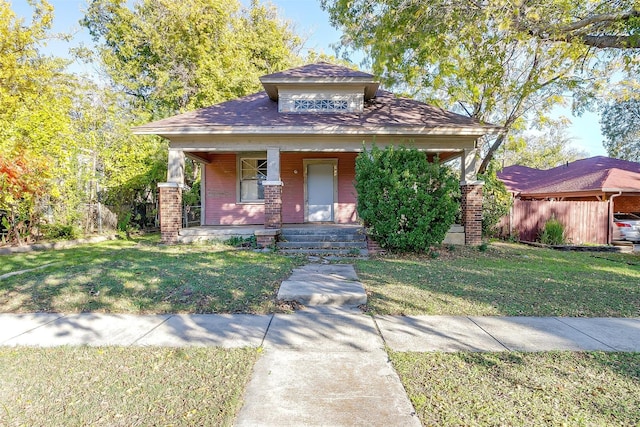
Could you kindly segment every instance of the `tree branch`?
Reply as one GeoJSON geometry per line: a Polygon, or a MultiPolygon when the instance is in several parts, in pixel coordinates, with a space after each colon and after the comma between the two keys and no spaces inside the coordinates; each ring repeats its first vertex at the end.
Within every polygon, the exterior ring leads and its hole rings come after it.
{"type": "Polygon", "coordinates": [[[599,36],[589,35],[579,35],[575,37],[581,41],[586,45],[598,48],[634,49],[640,49],[640,37],[636,36],[617,36],[603,35],[599,36]]]}
{"type": "Polygon", "coordinates": [[[564,26],[559,26],[555,28],[555,32],[568,33],[575,32],[589,26],[596,24],[608,23],[621,21],[625,21],[633,17],[640,17],[640,10],[630,10],[624,12],[600,14],[591,16],[564,26]]]}
{"type": "Polygon", "coordinates": [[[606,32],[613,24],[627,21],[631,19],[640,17],[640,9],[633,9],[622,12],[614,13],[607,13],[592,15],[569,24],[544,27],[539,25],[530,25],[526,22],[522,13],[513,17],[515,27],[540,39],[556,42],[565,42],[578,41],[588,46],[599,48],[626,49],[640,49],[640,37],[636,35],[617,35],[614,31],[610,31],[611,35],[606,32]]]}

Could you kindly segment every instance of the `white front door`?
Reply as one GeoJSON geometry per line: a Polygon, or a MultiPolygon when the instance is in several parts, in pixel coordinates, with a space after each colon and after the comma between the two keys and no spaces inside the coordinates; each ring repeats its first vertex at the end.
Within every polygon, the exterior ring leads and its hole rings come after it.
{"type": "Polygon", "coordinates": [[[335,184],[335,174],[336,164],[335,160],[330,160],[326,162],[318,161],[310,161],[306,165],[306,222],[334,222],[335,184]]]}

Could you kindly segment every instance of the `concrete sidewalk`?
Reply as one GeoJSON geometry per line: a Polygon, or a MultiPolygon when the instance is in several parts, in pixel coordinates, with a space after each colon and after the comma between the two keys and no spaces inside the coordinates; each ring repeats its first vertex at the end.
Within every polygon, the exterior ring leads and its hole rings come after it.
{"type": "Polygon", "coordinates": [[[446,352],[469,351],[483,352],[492,351],[545,351],[560,350],[583,351],[640,351],[640,318],[488,317],[444,316],[369,316],[352,310],[328,309],[298,311],[294,314],[256,315],[241,314],[223,315],[136,315],[88,313],[67,315],[50,313],[14,314],[0,314],[0,346],[35,346],[46,347],[67,345],[112,346],[164,346],[175,347],[190,346],[255,347],[301,349],[310,345],[331,346],[343,339],[345,345],[358,348],[357,341],[352,341],[351,335],[363,329],[363,323],[369,325],[376,336],[392,349],[398,351],[437,351],[446,352]],[[329,338],[331,342],[323,342],[323,338],[329,338]]]}

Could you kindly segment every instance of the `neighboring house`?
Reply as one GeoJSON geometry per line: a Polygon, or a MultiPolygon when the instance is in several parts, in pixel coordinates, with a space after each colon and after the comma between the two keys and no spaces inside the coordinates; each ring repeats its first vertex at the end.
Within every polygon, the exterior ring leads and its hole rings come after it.
{"type": "Polygon", "coordinates": [[[202,179],[202,226],[224,226],[264,224],[265,229],[277,230],[284,224],[321,223],[349,224],[358,222],[354,184],[356,155],[374,143],[379,147],[400,144],[418,149],[443,161],[460,157],[463,218],[466,228],[466,244],[480,244],[482,183],[476,179],[475,168],[477,141],[483,135],[499,131],[499,127],[483,125],[476,120],[409,99],[397,98],[391,93],[379,89],[379,84],[372,75],[329,63],[317,63],[264,76],[260,79],[265,91],[137,127],[136,134],[157,134],[170,140],[168,177],[166,183],[159,184],[162,241],[173,242],[178,239],[181,223],[181,193],[184,180],[184,156],[204,164],[202,179]]]}
{"type": "Polygon", "coordinates": [[[640,163],[598,156],[573,162],[548,170],[539,170],[517,165],[504,168],[498,175],[515,198],[515,202],[509,220],[508,228],[511,233],[517,232],[522,240],[533,240],[538,230],[551,215],[557,216],[569,230],[569,237],[576,243],[611,243],[612,238],[613,214],[617,212],[640,212],[640,163]]]}

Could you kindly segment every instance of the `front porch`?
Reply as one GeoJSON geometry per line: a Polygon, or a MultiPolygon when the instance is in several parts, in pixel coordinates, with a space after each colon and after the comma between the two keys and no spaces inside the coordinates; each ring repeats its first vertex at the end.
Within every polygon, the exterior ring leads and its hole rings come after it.
{"type": "MultiPolygon", "coordinates": [[[[162,238],[166,243],[219,239],[224,240],[234,236],[246,237],[255,236],[260,247],[275,245],[282,228],[332,226],[360,227],[357,212],[357,199],[354,185],[356,152],[342,153],[282,152],[278,149],[267,149],[263,156],[265,160],[261,170],[262,178],[254,180],[254,195],[256,200],[242,201],[244,188],[242,163],[246,157],[243,152],[229,153],[200,153],[198,157],[203,164],[201,186],[202,204],[201,227],[183,229],[182,194],[185,158],[189,153],[171,149],[169,159],[169,182],[160,184],[160,210],[162,238]],[[310,178],[310,166],[328,165],[326,176],[320,176],[321,186],[313,185],[310,178]],[[320,196],[324,201],[311,202],[311,198],[320,196]]],[[[464,226],[453,227],[445,240],[444,244],[480,244],[481,227],[482,183],[475,180],[475,149],[448,154],[457,154],[461,167],[462,218],[464,226]]],[[[261,153],[253,153],[256,159],[261,153]]]]}

